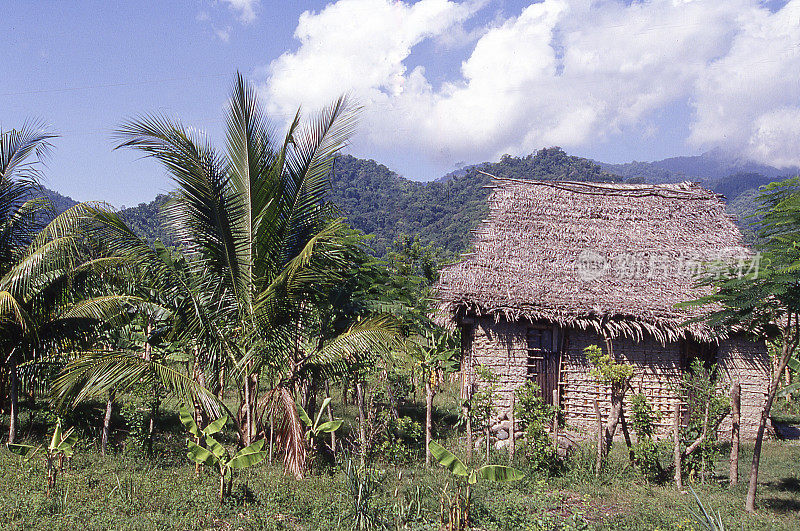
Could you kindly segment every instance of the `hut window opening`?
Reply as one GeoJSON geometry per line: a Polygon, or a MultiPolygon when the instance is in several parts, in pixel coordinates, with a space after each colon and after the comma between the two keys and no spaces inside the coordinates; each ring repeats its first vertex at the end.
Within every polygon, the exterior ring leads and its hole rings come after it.
{"type": "Polygon", "coordinates": [[[553,391],[558,385],[560,365],[560,358],[557,347],[557,331],[552,327],[542,327],[530,327],[527,332],[527,378],[537,383],[540,389],[543,400],[548,404],[553,404],[553,391]]]}

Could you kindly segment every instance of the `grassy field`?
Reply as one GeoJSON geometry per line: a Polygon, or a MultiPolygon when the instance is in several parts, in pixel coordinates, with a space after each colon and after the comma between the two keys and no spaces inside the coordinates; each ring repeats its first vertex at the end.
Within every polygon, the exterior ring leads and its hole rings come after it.
{"type": "MultiPolygon", "coordinates": [[[[342,464],[328,467],[301,481],[283,476],[281,466],[265,464],[242,472],[235,479],[232,499],[219,505],[216,477],[204,470],[199,478],[186,458],[183,436],[174,412],[167,408],[161,422],[152,457],[148,457],[132,435],[118,440],[115,453],[101,458],[90,437],[84,437],[74,459],[66,467],[55,490],[48,495],[44,462],[40,459],[27,463],[4,450],[0,452],[0,529],[352,529],[354,502],[342,464]]],[[[503,485],[478,485],[473,496],[472,518],[476,529],[703,529],[691,520],[688,509],[696,505],[691,493],[678,493],[671,483],[650,484],[627,464],[625,452],[617,445],[603,474],[597,479],[592,470],[593,450],[587,447],[577,452],[563,471],[553,477],[531,474],[518,483],[503,485]]],[[[727,461],[723,455],[717,462],[717,476],[705,485],[692,485],[705,505],[721,513],[727,529],[800,529],[800,444],[769,440],[763,452],[758,515],[748,515],[742,511],[745,483],[731,490],[727,486],[727,461]]],[[[375,494],[366,497],[366,510],[378,525],[390,529],[439,529],[441,495],[445,487],[452,493],[453,479],[441,466],[428,469],[418,465],[399,468],[376,457],[370,468],[375,494]]],[[[44,409],[22,416],[29,438],[36,440],[48,415],[44,409]]],[[[447,395],[440,397],[439,434],[451,434],[447,395]]],[[[749,463],[749,448],[745,448],[740,470],[743,483],[749,463]]],[[[496,463],[508,462],[504,452],[491,455],[496,463]]],[[[98,413],[95,407],[79,413],[86,419],[98,413]]],[[[457,439],[444,439],[443,444],[458,449],[457,439]]],[[[344,416],[352,428],[354,410],[344,416]]],[[[525,471],[524,456],[514,464],[525,471]]]]}

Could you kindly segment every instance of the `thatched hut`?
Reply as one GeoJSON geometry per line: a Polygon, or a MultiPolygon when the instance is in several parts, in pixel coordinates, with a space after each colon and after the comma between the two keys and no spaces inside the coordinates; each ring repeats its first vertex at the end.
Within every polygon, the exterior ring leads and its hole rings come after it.
{"type": "Polygon", "coordinates": [[[549,182],[496,179],[490,198],[490,214],[473,236],[474,252],[442,270],[437,292],[447,316],[461,328],[464,390],[476,384],[475,368],[482,364],[500,375],[499,412],[509,407],[511,393],[530,378],[538,382],[546,401],[552,402],[554,388],[569,424],[588,427],[595,424],[594,401],[598,399],[605,414],[609,408],[608,389],[591,379],[583,348],[611,338],[616,358],[635,364],[634,390],[643,392],[662,414],[664,428],[670,421],[677,381],[695,357],[717,365],[727,383],[738,378],[742,387],[742,436],[754,436],[769,378],[769,357],[765,345],[734,334],[708,330],[701,324],[684,324],[704,309],[676,308],[676,304],[697,298],[703,292],[694,286],[693,277],[712,261],[737,261],[744,268],[751,267],[751,252],[742,245],[740,231],[726,213],[722,197],[691,184],[644,185],[573,182],[549,182]]]}

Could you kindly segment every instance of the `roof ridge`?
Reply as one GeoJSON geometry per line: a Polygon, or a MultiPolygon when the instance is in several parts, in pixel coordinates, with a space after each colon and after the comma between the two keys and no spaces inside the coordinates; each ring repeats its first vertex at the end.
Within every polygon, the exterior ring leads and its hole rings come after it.
{"type": "Polygon", "coordinates": [[[620,195],[642,197],[654,195],[670,199],[701,199],[705,200],[722,197],[720,195],[699,186],[696,182],[686,181],[678,183],[656,184],[639,184],[625,183],[555,180],[541,180],[508,178],[493,176],[493,184],[487,185],[487,188],[494,189],[503,188],[510,184],[520,184],[528,186],[548,186],[566,191],[588,195],[620,195]]]}

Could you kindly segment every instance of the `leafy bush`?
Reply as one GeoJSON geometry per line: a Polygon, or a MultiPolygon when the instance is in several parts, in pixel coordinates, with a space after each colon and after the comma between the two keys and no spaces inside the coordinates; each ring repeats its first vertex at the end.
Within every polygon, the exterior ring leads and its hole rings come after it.
{"type": "Polygon", "coordinates": [[[540,387],[534,381],[529,381],[515,392],[515,419],[526,432],[525,440],[520,449],[526,460],[529,467],[533,470],[550,473],[554,473],[561,467],[561,463],[547,430],[556,412],[556,407],[546,403],[541,395],[540,387]]]}
{"type": "Polygon", "coordinates": [[[634,445],[634,450],[636,466],[645,478],[650,481],[658,481],[663,477],[664,471],[660,460],[661,454],[665,452],[665,447],[654,439],[656,424],[660,419],[660,415],[651,405],[643,393],[636,393],[631,398],[631,421],[632,427],[637,437],[637,441],[634,445]]]}
{"type": "Polygon", "coordinates": [[[726,393],[718,384],[718,376],[715,365],[708,367],[699,359],[694,359],[690,366],[690,370],[684,374],[680,386],[680,391],[688,406],[689,416],[687,425],[683,431],[683,439],[690,442],[698,439],[705,430],[706,434],[698,450],[687,457],[683,462],[684,471],[691,476],[699,476],[700,481],[705,481],[706,477],[713,472],[715,461],[721,454],[716,444],[716,438],[717,427],[722,420],[730,412],[730,400],[726,393]]]}
{"type": "Polygon", "coordinates": [[[381,459],[394,464],[408,464],[420,456],[424,446],[424,433],[422,425],[409,417],[401,416],[396,420],[388,415],[385,439],[377,446],[381,459]]]}

